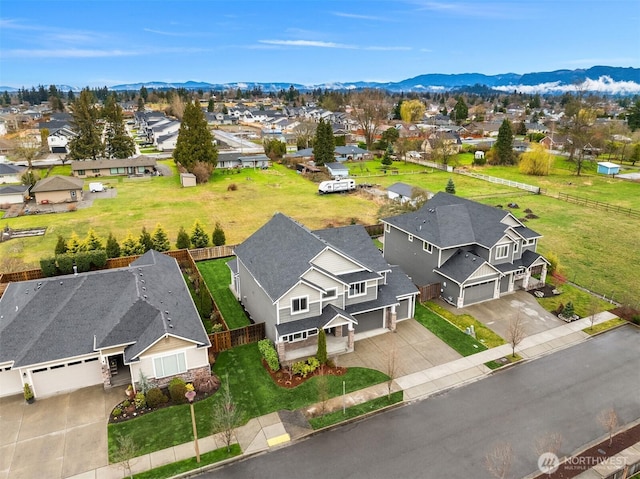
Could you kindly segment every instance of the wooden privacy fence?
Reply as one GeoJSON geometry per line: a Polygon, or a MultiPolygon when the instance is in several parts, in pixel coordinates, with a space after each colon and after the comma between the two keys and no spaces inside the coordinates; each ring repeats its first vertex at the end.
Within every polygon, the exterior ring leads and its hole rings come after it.
{"type": "Polygon", "coordinates": [[[625,214],[636,218],[640,218],[640,211],[629,208],[625,208],[607,203],[586,198],[574,196],[563,193],[558,193],[557,198],[563,201],[580,205],[617,213],[625,214]]]}
{"type": "Polygon", "coordinates": [[[234,347],[246,344],[255,343],[265,338],[265,323],[257,323],[251,325],[235,329],[210,334],[209,338],[212,345],[211,350],[215,353],[230,349],[234,347]]]}
{"type": "Polygon", "coordinates": [[[374,225],[370,225],[364,226],[365,230],[366,230],[370,237],[375,237],[382,236],[384,232],[384,225],[382,224],[376,224],[374,225]]]}
{"type": "Polygon", "coordinates": [[[188,250],[190,254],[194,261],[198,261],[228,257],[233,255],[233,249],[238,245],[222,245],[224,246],[219,246],[195,249],[188,250]]]}
{"type": "Polygon", "coordinates": [[[419,286],[418,289],[420,293],[420,302],[424,302],[433,299],[439,298],[441,291],[441,283],[434,283],[427,285],[419,286]]]}

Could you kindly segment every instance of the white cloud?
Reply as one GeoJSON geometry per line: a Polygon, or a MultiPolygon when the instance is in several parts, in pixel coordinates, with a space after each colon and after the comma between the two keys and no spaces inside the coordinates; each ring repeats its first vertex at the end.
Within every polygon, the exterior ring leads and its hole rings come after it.
{"type": "Polygon", "coordinates": [[[342,44],[338,43],[321,41],[303,40],[259,40],[260,43],[272,45],[289,46],[311,47],[326,48],[349,49],[357,49],[357,47],[352,45],[342,44]]]}
{"type": "MultiPolygon", "coordinates": [[[[436,2],[438,1],[416,1],[421,10],[426,10],[461,16],[488,18],[510,18],[521,17],[523,14],[516,12],[516,3],[499,3],[493,4],[484,2],[468,3],[436,2]]],[[[522,5],[517,5],[518,8],[522,5]]]]}
{"type": "Polygon", "coordinates": [[[358,19],[364,20],[381,21],[389,21],[389,18],[367,15],[347,13],[345,12],[332,12],[333,15],[340,17],[358,19]]]}
{"type": "Polygon", "coordinates": [[[200,48],[173,48],[155,49],[135,50],[105,49],[84,49],[70,48],[62,49],[22,49],[0,50],[0,57],[5,58],[99,58],[116,57],[152,55],[163,53],[167,54],[176,53],[196,53],[203,52],[208,50],[200,48]]]}
{"type": "Polygon", "coordinates": [[[610,77],[606,76],[602,76],[595,80],[587,78],[585,81],[579,84],[561,85],[557,82],[551,82],[534,85],[513,85],[494,87],[497,90],[511,92],[514,90],[527,94],[550,92],[565,92],[586,91],[616,94],[636,94],[640,93],[640,84],[632,81],[615,81],[610,77]]]}

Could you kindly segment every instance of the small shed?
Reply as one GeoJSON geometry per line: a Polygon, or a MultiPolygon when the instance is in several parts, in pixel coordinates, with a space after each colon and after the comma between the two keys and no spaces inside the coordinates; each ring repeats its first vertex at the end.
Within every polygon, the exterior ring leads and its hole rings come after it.
{"type": "Polygon", "coordinates": [[[332,162],[334,163],[329,163],[325,165],[329,173],[334,179],[345,178],[349,176],[349,168],[343,164],[339,162],[332,162]]]}
{"type": "Polygon", "coordinates": [[[485,158],[485,152],[481,150],[477,150],[474,154],[474,159],[477,160],[481,160],[485,158]]]}
{"type": "Polygon", "coordinates": [[[599,174],[614,175],[618,174],[620,169],[620,165],[610,162],[598,162],[598,166],[597,171],[599,174]]]}
{"type": "Polygon", "coordinates": [[[194,174],[190,173],[181,173],[180,175],[180,179],[182,187],[192,187],[196,186],[196,177],[194,174]]]}

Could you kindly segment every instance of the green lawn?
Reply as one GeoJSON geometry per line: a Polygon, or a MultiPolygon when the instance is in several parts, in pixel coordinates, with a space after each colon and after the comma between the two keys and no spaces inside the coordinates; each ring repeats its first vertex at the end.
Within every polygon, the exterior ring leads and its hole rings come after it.
{"type": "Polygon", "coordinates": [[[238,444],[233,444],[228,452],[226,447],[205,453],[200,456],[201,461],[198,464],[195,457],[179,461],[152,469],[145,472],[133,475],[134,479],[163,479],[173,477],[179,474],[194,470],[210,464],[213,464],[239,455],[243,452],[238,444]]]}
{"type": "Polygon", "coordinates": [[[596,334],[619,326],[627,323],[628,322],[620,318],[614,318],[607,321],[597,324],[592,327],[590,326],[581,330],[590,335],[596,334]]]}
{"type": "Polygon", "coordinates": [[[468,314],[457,315],[434,302],[428,301],[425,306],[446,319],[463,331],[472,324],[476,333],[476,339],[489,348],[491,348],[505,344],[504,339],[480,322],[468,314]]]}
{"type": "Polygon", "coordinates": [[[345,409],[345,412],[339,410],[325,415],[310,419],[309,422],[314,430],[330,426],[377,410],[402,401],[403,399],[403,390],[392,393],[390,397],[386,395],[345,409]]]}
{"type": "MultiPolygon", "coordinates": [[[[249,344],[220,353],[213,368],[214,373],[221,378],[228,376],[229,385],[234,402],[242,413],[244,423],[251,418],[263,415],[283,409],[294,410],[318,402],[318,390],[315,377],[292,389],[286,389],[276,385],[261,364],[261,357],[256,344],[249,344]]],[[[132,420],[108,426],[110,456],[115,451],[115,435],[126,435],[132,437],[140,455],[177,445],[192,440],[192,434],[189,405],[179,405],[159,410],[132,420]]],[[[388,376],[378,371],[364,368],[349,368],[344,376],[328,376],[329,392],[331,397],[342,395],[342,384],[345,380],[347,393],[389,380],[388,376]]],[[[213,434],[211,416],[212,405],[219,400],[217,394],[195,404],[198,432],[201,437],[213,434]]]]}
{"type": "Polygon", "coordinates": [[[608,302],[596,298],[590,294],[578,288],[572,286],[568,284],[564,284],[558,288],[563,293],[559,295],[540,298],[536,298],[539,304],[544,307],[547,311],[556,311],[560,304],[565,305],[569,302],[573,303],[575,313],[581,317],[592,315],[594,307],[596,313],[612,309],[616,306],[608,302]]]}
{"type": "Polygon", "coordinates": [[[226,264],[233,258],[220,258],[222,259],[198,262],[197,266],[214,298],[229,329],[234,329],[249,325],[250,322],[240,304],[229,289],[230,281],[230,271],[226,264]]]}
{"type": "Polygon", "coordinates": [[[437,314],[421,304],[416,304],[415,319],[428,329],[452,348],[463,356],[468,356],[487,349],[487,347],[469,335],[466,334],[455,326],[437,314]]]}
{"type": "Polygon", "coordinates": [[[490,361],[484,364],[488,367],[488,368],[493,370],[498,369],[509,364],[522,360],[522,357],[515,353],[515,357],[510,354],[505,357],[506,358],[508,362],[507,364],[503,364],[494,360],[490,361]]]}

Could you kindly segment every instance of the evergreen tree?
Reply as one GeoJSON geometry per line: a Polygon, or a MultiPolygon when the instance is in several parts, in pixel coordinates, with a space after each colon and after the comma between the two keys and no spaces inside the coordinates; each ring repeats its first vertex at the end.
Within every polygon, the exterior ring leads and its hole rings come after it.
{"type": "Polygon", "coordinates": [[[212,235],[212,243],[216,246],[220,246],[225,244],[226,242],[226,237],[224,231],[221,226],[219,222],[216,222],[215,228],[212,235]]]}
{"type": "Polygon", "coordinates": [[[452,178],[450,178],[447,183],[445,190],[445,192],[449,193],[450,194],[456,194],[455,185],[452,178]]]}
{"type": "Polygon", "coordinates": [[[80,252],[83,248],[82,242],[80,240],[76,232],[74,231],[73,231],[67,244],[67,252],[73,254],[80,252]]]}
{"type": "Polygon", "coordinates": [[[468,118],[468,108],[462,96],[460,96],[455,106],[454,105],[455,119],[456,123],[459,124],[468,118]]]}
{"type": "Polygon", "coordinates": [[[517,125],[517,129],[516,134],[520,135],[524,135],[523,136],[527,134],[527,130],[526,125],[524,121],[520,121],[517,125]]]}
{"type": "Polygon", "coordinates": [[[196,220],[194,224],[192,234],[190,238],[192,244],[194,248],[206,248],[209,244],[209,237],[198,220],[196,220]]]}
{"type": "Polygon", "coordinates": [[[127,132],[124,123],[124,119],[121,107],[117,104],[115,94],[111,94],[107,98],[103,112],[104,119],[106,120],[106,126],[105,145],[108,158],[127,158],[135,154],[135,144],[133,139],[127,132]]]}
{"type": "Polygon", "coordinates": [[[208,103],[207,110],[210,114],[211,113],[215,111],[215,102],[213,98],[210,98],[208,103]]]}
{"type": "Polygon", "coordinates": [[[321,365],[327,364],[327,355],[326,334],[323,328],[319,330],[318,338],[316,358],[321,365]]]}
{"type": "Polygon", "coordinates": [[[58,235],[58,237],[54,252],[55,252],[55,256],[56,255],[67,253],[68,249],[67,243],[64,237],[60,235],[58,235]]]}
{"type": "Polygon", "coordinates": [[[92,228],[90,228],[85,239],[83,243],[84,250],[89,251],[99,250],[104,249],[103,245],[100,239],[92,228]]]}
{"type": "Polygon", "coordinates": [[[391,156],[393,151],[391,145],[388,145],[386,149],[382,159],[381,162],[383,165],[388,166],[392,165],[392,160],[391,156]]]}
{"type": "Polygon", "coordinates": [[[131,256],[141,254],[144,252],[143,247],[139,242],[132,234],[131,232],[128,232],[128,235],[122,243],[121,248],[121,254],[124,256],[131,256]]]}
{"type": "Polygon", "coordinates": [[[325,164],[334,162],[334,158],[335,142],[333,134],[333,130],[330,123],[325,123],[323,119],[320,119],[316,131],[313,149],[314,160],[317,166],[324,166],[325,164]]]}
{"type": "Polygon", "coordinates": [[[173,156],[176,163],[181,163],[190,173],[197,162],[202,162],[211,164],[214,168],[217,164],[218,152],[217,148],[213,143],[213,137],[207,126],[207,121],[201,108],[193,102],[188,102],[185,108],[173,156]]]}
{"type": "Polygon", "coordinates": [[[629,128],[632,132],[640,128],[640,98],[628,109],[627,117],[626,115],[627,123],[629,128]]]}
{"type": "Polygon", "coordinates": [[[121,249],[119,244],[116,239],[111,232],[110,232],[106,242],[106,246],[105,251],[106,249],[107,258],[116,258],[121,256],[121,249]]]}
{"type": "Polygon", "coordinates": [[[138,100],[137,107],[137,111],[140,112],[144,112],[145,110],[145,103],[142,97],[139,97],[138,100]]]}
{"type": "Polygon", "coordinates": [[[182,226],[181,226],[178,233],[177,237],[176,246],[177,249],[187,249],[191,247],[191,241],[188,234],[182,226]]]}
{"type": "Polygon", "coordinates": [[[153,241],[151,235],[146,229],[147,228],[143,226],[141,233],[141,234],[138,241],[144,253],[145,252],[146,252],[153,248],[153,241]]]}
{"type": "Polygon", "coordinates": [[[170,243],[167,235],[162,226],[158,223],[153,233],[152,239],[153,245],[153,249],[160,252],[168,251],[170,248],[170,243]]]}
{"type": "Polygon", "coordinates": [[[88,88],[82,91],[79,97],[71,106],[73,119],[71,123],[74,131],[78,135],[69,142],[69,150],[68,159],[73,160],[81,160],[92,159],[94,160],[103,155],[104,147],[101,140],[101,128],[98,122],[98,110],[94,105],[95,98],[88,88]]]}
{"type": "Polygon", "coordinates": [[[513,142],[513,134],[511,124],[508,119],[505,119],[499,129],[497,139],[495,145],[493,146],[496,163],[502,165],[510,165],[514,163],[513,142]]]}

